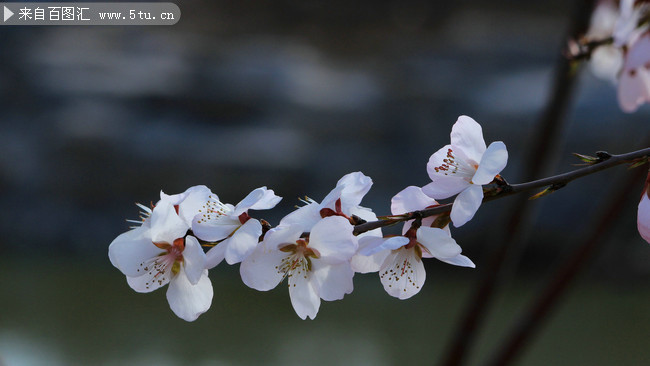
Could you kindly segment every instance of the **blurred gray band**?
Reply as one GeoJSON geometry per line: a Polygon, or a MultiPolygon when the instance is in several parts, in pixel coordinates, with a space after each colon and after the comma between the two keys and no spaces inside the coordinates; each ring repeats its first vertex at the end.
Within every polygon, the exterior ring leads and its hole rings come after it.
{"type": "Polygon", "coordinates": [[[6,2],[0,4],[0,9],[2,13],[0,17],[0,25],[173,25],[179,21],[181,14],[180,8],[176,4],[169,2],[121,2],[117,3],[101,2],[6,2]]]}

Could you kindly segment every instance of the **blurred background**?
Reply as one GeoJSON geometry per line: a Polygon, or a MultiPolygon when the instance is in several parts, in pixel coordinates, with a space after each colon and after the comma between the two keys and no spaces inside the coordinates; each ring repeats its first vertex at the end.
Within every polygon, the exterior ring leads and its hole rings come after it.
{"type": "MultiPolygon", "coordinates": [[[[303,322],[294,314],[284,285],[266,294],[249,289],[240,280],[237,266],[220,265],[210,272],[215,294],[211,309],[192,324],[176,318],[167,305],[164,289],[147,295],[133,292],[107,258],[108,244],[138,217],[137,203],[156,202],[161,189],[171,194],[205,183],[225,202],[236,203],[254,188],[266,185],[285,199],[273,210],[252,213],[275,224],[306,195],[320,201],[344,174],[358,170],[373,178],[374,186],[362,203],[380,215],[390,214],[390,198],[408,185],[423,186],[429,182],[425,167],[430,155],[448,142],[451,127],[461,113],[481,122],[486,141],[504,140],[511,156],[503,175],[511,182],[520,182],[524,160],[535,138],[535,126],[549,97],[554,67],[565,42],[573,2],[477,1],[199,1],[177,2],[183,15],[175,26],[67,27],[4,27],[0,29],[0,249],[0,365],[369,365],[430,364],[439,361],[488,259],[502,239],[513,197],[485,204],[472,222],[451,232],[477,266],[475,270],[450,266],[435,260],[426,261],[427,285],[412,299],[400,301],[385,294],[376,274],[355,275],[355,291],[340,302],[323,302],[316,320],[303,322]]],[[[523,365],[650,365],[650,247],[636,232],[636,206],[643,184],[641,178],[612,225],[600,251],[518,361],[523,365]]],[[[532,217],[509,259],[503,285],[467,364],[482,364],[554,269],[591,232],[604,203],[631,172],[620,166],[585,178],[533,203],[532,217]]],[[[542,159],[553,160],[551,174],[573,170],[573,152],[590,154],[600,149],[619,154],[643,147],[650,110],[646,105],[630,116],[619,111],[615,87],[582,69],[557,150],[542,159]]]]}

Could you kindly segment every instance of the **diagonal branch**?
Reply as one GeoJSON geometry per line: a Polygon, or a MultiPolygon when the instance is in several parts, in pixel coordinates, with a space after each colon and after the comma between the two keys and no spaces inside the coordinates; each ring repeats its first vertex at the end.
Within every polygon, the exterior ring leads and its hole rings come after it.
{"type": "MultiPolygon", "coordinates": [[[[646,148],[639,150],[622,154],[614,155],[604,152],[597,152],[598,158],[593,164],[568,172],[545,178],[518,184],[497,183],[494,187],[488,188],[488,195],[483,199],[483,203],[515,194],[529,191],[545,187],[552,187],[552,191],[563,187],[573,180],[592,174],[623,164],[629,164],[638,162],[642,160],[650,158],[650,148],[646,148]]],[[[358,234],[375,229],[392,225],[400,222],[437,215],[451,211],[453,203],[447,203],[430,208],[411,212],[400,215],[390,216],[383,220],[374,221],[361,224],[355,226],[354,233],[358,234]]]]}

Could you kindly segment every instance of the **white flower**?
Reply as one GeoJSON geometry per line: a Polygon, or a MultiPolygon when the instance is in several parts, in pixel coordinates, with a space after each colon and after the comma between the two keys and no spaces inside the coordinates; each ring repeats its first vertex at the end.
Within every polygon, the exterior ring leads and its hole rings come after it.
{"type": "MultiPolygon", "coordinates": [[[[444,262],[455,265],[475,268],[474,263],[468,258],[461,254],[461,248],[451,236],[447,224],[442,228],[430,227],[438,217],[434,216],[423,219],[419,228],[413,228],[413,220],[406,222],[403,227],[403,236],[392,237],[385,239],[380,238],[372,239],[373,242],[360,251],[361,254],[376,256],[383,255],[384,259],[379,272],[380,279],[387,293],[400,299],[407,299],[418,293],[424,284],[426,276],[422,258],[436,258],[444,262]]],[[[398,193],[391,201],[391,212],[395,215],[421,210],[436,205],[436,201],[425,195],[419,187],[410,186],[398,193]]]]}
{"type": "Polygon", "coordinates": [[[619,79],[618,92],[618,98],[619,104],[622,110],[629,113],[636,111],[641,104],[650,102],[650,33],[645,33],[630,47],[625,59],[619,79]]]}
{"type": "Polygon", "coordinates": [[[352,232],[353,226],[343,217],[334,216],[324,218],[314,225],[308,238],[300,238],[304,228],[298,224],[279,226],[267,232],[264,239],[247,258],[242,261],[240,271],[244,284],[260,291],[267,291],[277,286],[284,278],[288,278],[289,293],[292,305],[298,316],[303,319],[316,317],[320,304],[320,299],[330,301],[342,299],[344,295],[353,292],[353,273],[349,261],[357,249],[357,244],[352,232]]]}
{"type": "MultiPolygon", "coordinates": [[[[376,221],[378,216],[370,209],[359,205],[373,184],[372,179],[360,172],[354,172],[345,175],[338,181],[336,187],[319,203],[307,197],[306,205],[291,213],[281,220],[280,225],[301,225],[304,231],[308,231],[324,217],[333,216],[340,216],[350,220],[353,215],[367,222],[376,221]]],[[[371,256],[354,255],[351,260],[351,265],[354,271],[362,273],[377,272],[382,262],[371,256]]],[[[381,229],[375,229],[358,235],[359,249],[363,248],[371,237],[382,237],[381,229]]]]}
{"type": "Polygon", "coordinates": [[[483,138],[481,126],[471,118],[467,116],[460,116],[452,128],[450,145],[446,145],[431,156],[427,165],[427,171],[432,182],[422,188],[423,192],[434,199],[443,199],[458,194],[453,204],[450,217],[456,227],[460,227],[472,218],[482,203],[483,197],[482,185],[489,184],[501,171],[506,165],[508,157],[507,149],[502,141],[492,142],[487,149],[483,138]]]}
{"type": "Polygon", "coordinates": [[[188,224],[177,214],[175,205],[166,200],[160,200],[152,210],[146,210],[150,216],[144,218],[142,225],[118,236],[109,246],[109,257],[112,264],[127,276],[127,282],[135,291],[144,293],[153,291],[169,283],[167,298],[172,311],[181,318],[187,321],[193,321],[210,308],[213,295],[213,289],[205,266],[206,256],[196,238],[186,235],[189,228],[188,224]]]}
{"type": "Polygon", "coordinates": [[[212,193],[210,189],[203,185],[199,185],[188,188],[185,192],[178,194],[168,195],[161,191],[160,194],[161,201],[165,201],[168,202],[174,206],[180,218],[186,223],[188,227],[191,226],[193,220],[212,193]]]}
{"type": "Polygon", "coordinates": [[[219,264],[224,258],[229,265],[241,262],[257,245],[262,232],[262,226],[259,220],[251,218],[247,213],[248,209],[260,210],[273,208],[282,199],[274,194],[273,190],[269,190],[265,187],[261,187],[254,190],[235,206],[222,203],[217,196],[213,194],[203,201],[199,214],[195,216],[192,222],[192,231],[199,239],[212,242],[223,240],[207,252],[207,269],[211,268],[219,264]]]}
{"type": "Polygon", "coordinates": [[[648,190],[650,183],[650,173],[647,178],[641,198],[638,207],[637,225],[639,233],[646,241],[650,243],[650,191],[648,190]]]}
{"type": "Polygon", "coordinates": [[[286,216],[281,220],[280,225],[298,224],[302,225],[306,231],[324,217],[336,215],[348,218],[355,215],[367,221],[372,221],[376,220],[376,216],[370,209],[359,206],[361,201],[365,195],[370,189],[373,183],[371,178],[360,172],[354,172],[345,175],[338,181],[336,187],[319,203],[309,198],[305,200],[306,205],[286,216]]]}

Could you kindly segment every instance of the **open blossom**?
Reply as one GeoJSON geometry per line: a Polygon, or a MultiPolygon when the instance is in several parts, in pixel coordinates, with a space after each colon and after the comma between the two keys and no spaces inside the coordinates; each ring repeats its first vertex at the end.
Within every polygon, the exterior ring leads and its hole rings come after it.
{"type": "Polygon", "coordinates": [[[288,279],[289,293],[292,305],[298,316],[303,319],[316,317],[320,304],[320,300],[332,301],[341,299],[353,290],[353,272],[348,261],[357,250],[357,242],[352,233],[353,228],[347,219],[337,216],[331,216],[318,221],[312,228],[308,238],[302,238],[303,226],[299,224],[281,225],[267,232],[264,239],[247,258],[242,261],[240,271],[243,281],[247,286],[260,291],[267,291],[277,286],[284,278],[288,279]]]}
{"type": "Polygon", "coordinates": [[[637,225],[639,233],[646,241],[650,243],[650,193],[649,189],[650,183],[650,174],[649,172],[641,197],[638,207],[637,225]]]}
{"type": "Polygon", "coordinates": [[[482,203],[483,197],[482,185],[489,184],[506,166],[508,155],[504,142],[499,141],[491,143],[487,148],[483,138],[481,126],[469,116],[460,116],[452,128],[450,145],[446,145],[431,156],[427,165],[427,171],[433,182],[421,188],[425,194],[435,199],[443,199],[458,194],[454,201],[450,217],[456,227],[460,227],[472,218],[482,203]]]}
{"type": "MultiPolygon", "coordinates": [[[[370,189],[373,183],[371,178],[360,172],[354,172],[345,175],[338,181],[336,187],[319,203],[311,199],[307,198],[305,206],[301,207],[281,220],[280,225],[286,225],[295,224],[303,226],[303,231],[308,231],[324,217],[333,216],[340,216],[353,221],[352,217],[355,216],[364,221],[368,222],[377,220],[377,216],[371,209],[360,206],[361,201],[370,189]]],[[[351,266],[355,272],[365,273],[378,271],[381,261],[372,256],[354,255],[351,261],[351,266]]],[[[368,243],[368,239],[372,237],[382,237],[381,229],[376,229],[357,235],[360,250],[368,243]]]]}
{"type": "Polygon", "coordinates": [[[207,268],[211,268],[219,264],[224,258],[228,264],[240,263],[257,245],[262,232],[262,225],[259,220],[251,218],[248,214],[248,209],[260,210],[273,208],[282,199],[265,187],[261,187],[254,190],[235,206],[222,203],[216,195],[210,193],[202,203],[199,214],[194,217],[192,223],[192,230],[199,239],[212,242],[223,240],[207,252],[207,268]]]}
{"type": "MultiPolygon", "coordinates": [[[[429,226],[437,222],[438,216],[422,219],[420,227],[412,220],[405,223],[403,227],[403,236],[384,238],[372,238],[373,242],[359,252],[371,256],[382,256],[383,260],[379,273],[381,282],[389,295],[402,299],[407,299],[418,293],[424,284],[427,275],[421,258],[436,258],[446,263],[468,267],[475,267],[474,263],[468,258],[461,254],[462,249],[451,236],[448,225],[444,224],[442,228],[429,226]]],[[[420,210],[436,205],[436,201],[425,195],[419,187],[411,186],[398,193],[391,201],[391,210],[394,215],[420,210]]]]}
{"type": "Polygon", "coordinates": [[[167,200],[160,200],[151,211],[143,206],[145,217],[140,226],[118,236],[109,246],[109,257],[113,265],[126,275],[129,286],[139,293],[151,292],[169,283],[167,299],[172,310],[179,317],[187,321],[193,321],[210,308],[213,295],[212,285],[205,268],[206,256],[196,238],[187,235],[189,225],[177,212],[179,205],[173,205],[167,200]]]}
{"type": "Polygon", "coordinates": [[[618,94],[618,101],[623,111],[628,113],[636,111],[640,105],[650,102],[650,33],[644,33],[635,43],[631,45],[628,51],[619,77],[618,94]]]}

